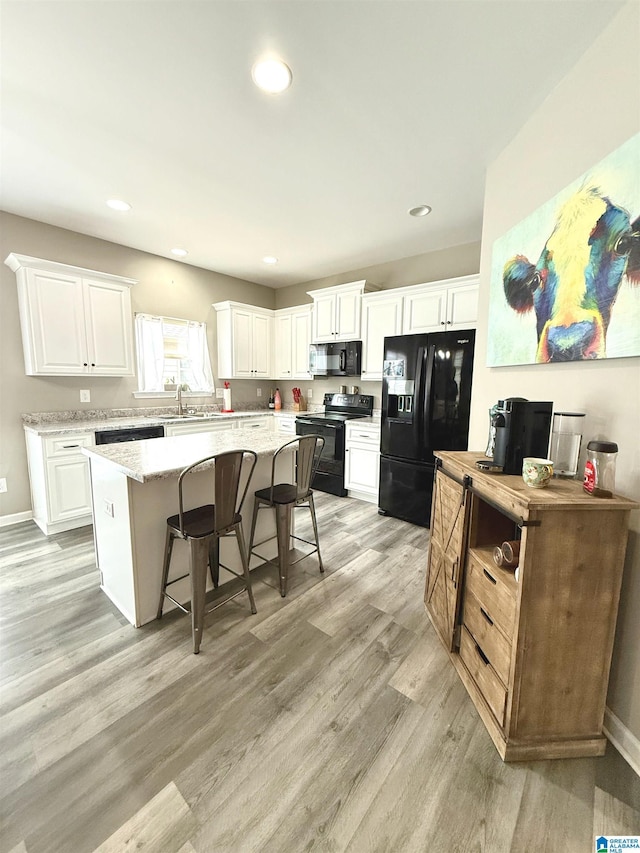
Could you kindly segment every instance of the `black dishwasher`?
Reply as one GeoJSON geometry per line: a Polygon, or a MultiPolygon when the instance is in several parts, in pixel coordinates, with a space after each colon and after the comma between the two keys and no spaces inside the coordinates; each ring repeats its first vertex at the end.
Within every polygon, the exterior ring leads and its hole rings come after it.
{"type": "Polygon", "coordinates": [[[107,430],[96,431],[95,436],[95,441],[96,445],[102,445],[114,443],[133,441],[160,437],[164,437],[164,429],[162,425],[151,426],[135,427],[107,430]]]}

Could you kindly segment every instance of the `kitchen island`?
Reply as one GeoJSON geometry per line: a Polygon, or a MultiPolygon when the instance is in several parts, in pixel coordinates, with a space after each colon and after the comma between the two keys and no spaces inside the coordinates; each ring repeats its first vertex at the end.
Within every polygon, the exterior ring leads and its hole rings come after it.
{"type": "MultiPolygon", "coordinates": [[[[251,430],[237,429],[223,432],[150,439],[81,449],[89,459],[96,562],[100,572],[102,590],[134,626],[138,627],[156,618],[160,590],[167,517],[178,511],[177,475],[187,466],[210,455],[241,449],[256,451],[258,459],[243,509],[243,529],[248,548],[254,491],[269,485],[273,455],[290,437],[266,432],[258,434],[251,430]]],[[[185,482],[185,509],[213,502],[213,479],[211,470],[202,470],[189,476],[185,482]]],[[[220,542],[220,560],[236,571],[242,571],[235,537],[231,537],[220,542]]],[[[188,546],[177,540],[174,550],[170,577],[178,577],[188,572],[188,546]]],[[[277,474],[279,480],[292,482],[294,454],[285,453],[279,460],[277,474]]],[[[275,531],[275,522],[270,513],[261,513],[255,538],[259,541],[275,531]]],[[[174,586],[178,600],[189,601],[189,582],[186,578],[174,586]]],[[[221,570],[220,584],[234,576],[221,570]]],[[[244,475],[239,488],[243,490],[247,479],[244,475]]],[[[252,569],[262,562],[254,558],[252,569]]],[[[166,609],[173,605],[167,600],[166,609]]]]}

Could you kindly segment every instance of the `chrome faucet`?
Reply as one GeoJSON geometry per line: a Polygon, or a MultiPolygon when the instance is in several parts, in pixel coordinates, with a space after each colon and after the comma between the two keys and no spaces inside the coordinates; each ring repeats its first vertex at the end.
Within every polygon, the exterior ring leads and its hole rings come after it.
{"type": "Polygon", "coordinates": [[[182,401],[182,388],[179,383],[177,387],[176,397],[178,404],[178,416],[182,416],[184,413],[182,401]]]}

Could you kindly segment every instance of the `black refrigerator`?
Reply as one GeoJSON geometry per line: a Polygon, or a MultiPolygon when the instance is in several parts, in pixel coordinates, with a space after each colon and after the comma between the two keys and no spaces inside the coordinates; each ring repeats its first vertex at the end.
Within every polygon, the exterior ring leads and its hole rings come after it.
{"type": "Polygon", "coordinates": [[[467,450],[475,334],[475,330],[386,337],[384,344],[379,505],[379,512],[397,517],[429,528],[435,465],[434,450],[467,450]]]}

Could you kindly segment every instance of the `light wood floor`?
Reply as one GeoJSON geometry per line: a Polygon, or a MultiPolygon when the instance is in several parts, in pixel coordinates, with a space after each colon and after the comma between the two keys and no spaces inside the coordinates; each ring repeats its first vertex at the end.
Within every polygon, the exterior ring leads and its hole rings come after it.
{"type": "Polygon", "coordinates": [[[131,627],[98,589],[90,528],[45,538],[31,522],[0,531],[0,581],[2,593],[1,851],[26,853],[154,851],[161,853],[301,853],[305,851],[496,853],[591,853],[595,835],[640,833],[640,780],[611,746],[604,758],[508,764],[501,761],[425,615],[422,602],[428,531],[377,515],[375,506],[317,493],[326,575],[320,576],[314,556],[297,565],[288,599],[280,599],[274,569],[256,571],[257,616],[251,616],[245,596],[209,615],[200,656],[192,655],[189,618],[172,614],[139,630],[131,627]]]}

